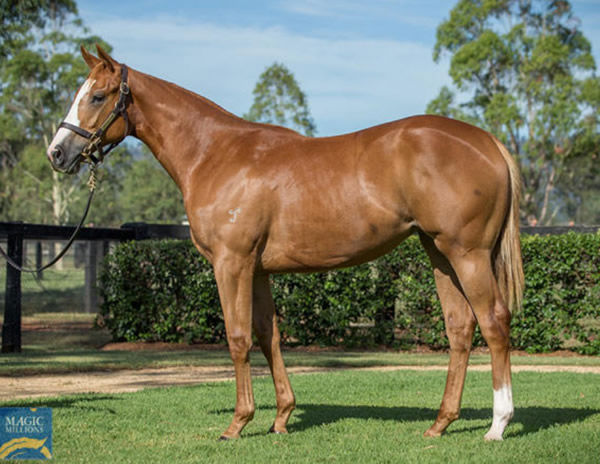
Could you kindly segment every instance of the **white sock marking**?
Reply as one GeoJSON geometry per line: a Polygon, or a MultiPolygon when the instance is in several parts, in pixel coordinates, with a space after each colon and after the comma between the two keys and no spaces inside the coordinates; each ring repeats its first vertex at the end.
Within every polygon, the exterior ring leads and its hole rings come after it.
{"type": "Polygon", "coordinates": [[[512,395],[512,389],[511,385],[504,385],[498,390],[494,390],[493,395],[493,421],[490,429],[484,437],[487,440],[502,440],[502,435],[505,428],[513,416],[514,410],[512,395]]]}

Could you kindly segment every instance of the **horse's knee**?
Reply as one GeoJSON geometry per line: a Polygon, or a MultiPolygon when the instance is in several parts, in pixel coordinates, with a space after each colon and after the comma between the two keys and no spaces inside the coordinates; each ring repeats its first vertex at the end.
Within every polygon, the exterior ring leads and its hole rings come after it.
{"type": "Polygon", "coordinates": [[[250,334],[239,332],[233,332],[232,334],[228,334],[227,338],[230,354],[233,361],[243,361],[247,360],[249,351],[250,351],[252,344],[252,339],[250,334]]]}

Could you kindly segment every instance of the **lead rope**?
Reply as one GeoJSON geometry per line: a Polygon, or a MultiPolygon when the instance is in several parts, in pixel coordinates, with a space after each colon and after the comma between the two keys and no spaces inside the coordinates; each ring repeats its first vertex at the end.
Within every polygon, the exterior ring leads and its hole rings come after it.
{"type": "Polygon", "coordinates": [[[19,265],[0,247],[0,253],[11,266],[21,272],[34,273],[38,273],[52,266],[64,256],[75,240],[89,212],[93,196],[98,182],[96,174],[96,165],[90,165],[90,174],[87,185],[90,191],[85,210],[81,219],[75,229],[75,230],[65,246],[56,257],[46,264],[37,269],[25,268],[19,265]]]}

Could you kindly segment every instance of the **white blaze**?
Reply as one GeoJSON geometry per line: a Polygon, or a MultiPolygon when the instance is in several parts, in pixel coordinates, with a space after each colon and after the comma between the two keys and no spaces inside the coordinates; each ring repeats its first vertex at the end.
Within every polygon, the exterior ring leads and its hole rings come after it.
{"type": "Polygon", "coordinates": [[[502,440],[502,435],[505,428],[513,416],[514,410],[512,395],[512,389],[510,385],[504,385],[498,390],[494,390],[493,395],[493,421],[490,429],[484,438],[487,440],[502,440]]]}
{"type": "MultiPolygon", "coordinates": [[[[79,127],[80,124],[78,114],[79,106],[81,101],[89,92],[96,81],[94,80],[87,79],[79,90],[75,99],[72,104],[64,121],[79,127]]],[[[56,133],[47,151],[49,157],[56,145],[61,144],[69,136],[73,134],[73,132],[65,128],[60,127],[56,133]]]]}

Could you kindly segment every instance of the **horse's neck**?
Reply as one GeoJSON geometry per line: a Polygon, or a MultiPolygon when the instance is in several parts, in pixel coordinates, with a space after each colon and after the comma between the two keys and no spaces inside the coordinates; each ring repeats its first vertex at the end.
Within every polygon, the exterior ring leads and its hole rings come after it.
{"type": "Polygon", "coordinates": [[[135,128],[135,136],[145,143],[185,194],[186,180],[193,169],[211,156],[210,148],[214,139],[217,135],[222,138],[229,131],[244,126],[245,122],[212,102],[179,86],[139,72],[133,71],[130,77],[130,84],[134,102],[130,116],[135,128]]]}

